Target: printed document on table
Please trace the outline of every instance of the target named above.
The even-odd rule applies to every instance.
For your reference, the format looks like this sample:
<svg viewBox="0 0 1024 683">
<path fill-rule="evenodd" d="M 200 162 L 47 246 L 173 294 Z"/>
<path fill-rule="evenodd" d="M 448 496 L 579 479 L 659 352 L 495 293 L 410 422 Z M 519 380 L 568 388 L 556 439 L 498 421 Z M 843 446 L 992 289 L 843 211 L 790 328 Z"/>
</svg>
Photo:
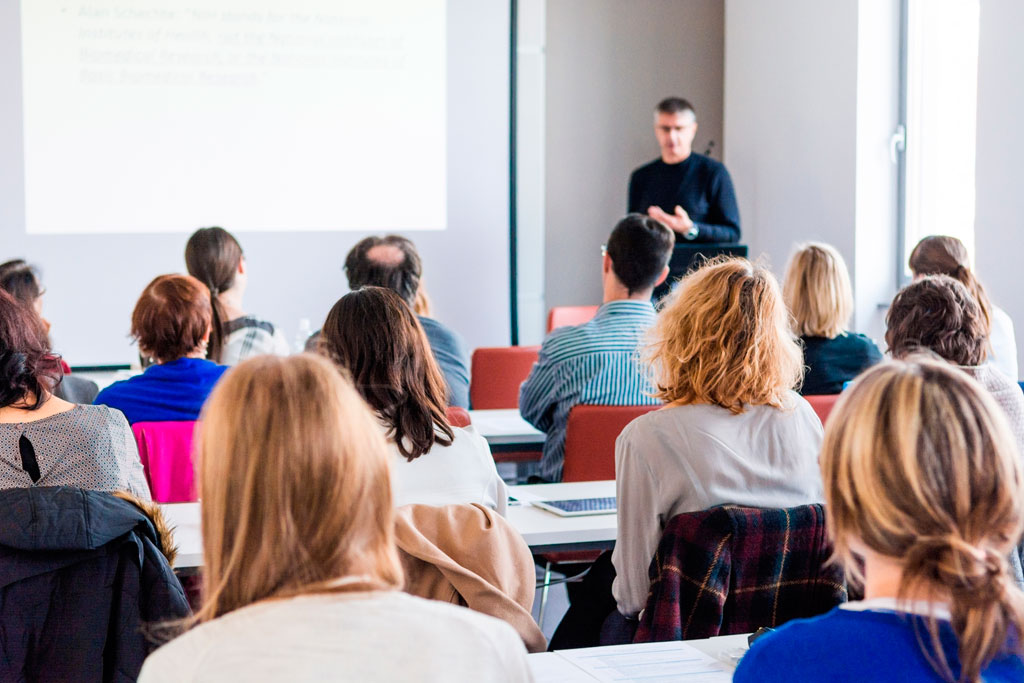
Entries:
<svg viewBox="0 0 1024 683">
<path fill-rule="evenodd" d="M 553 652 L 532 653 L 527 657 L 535 683 L 593 683 L 593 677 L 586 673 L 557 653 Z"/>
<path fill-rule="evenodd" d="M 577 650 L 562 650 L 557 653 L 598 680 L 611 683 L 662 681 L 681 681 L 685 683 L 726 683 L 732 680 L 732 671 L 716 660 L 684 642 L 663 642 L 589 648 Z"/>
</svg>

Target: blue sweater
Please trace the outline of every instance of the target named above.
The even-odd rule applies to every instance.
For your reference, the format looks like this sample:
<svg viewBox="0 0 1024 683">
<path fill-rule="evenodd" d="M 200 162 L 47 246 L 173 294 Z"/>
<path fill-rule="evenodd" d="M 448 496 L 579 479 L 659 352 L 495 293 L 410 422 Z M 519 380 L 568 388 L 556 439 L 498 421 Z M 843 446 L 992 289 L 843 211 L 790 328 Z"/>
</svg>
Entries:
<svg viewBox="0 0 1024 683">
<path fill-rule="evenodd" d="M 837 608 L 820 617 L 790 621 L 772 633 L 759 638 L 740 662 L 733 679 L 735 683 L 787 681 L 828 681 L 833 682 L 890 681 L 903 683 L 944 680 L 930 665 L 915 633 L 915 623 L 924 643 L 930 643 L 925 617 L 886 611 L 853 611 Z M 1003 655 L 994 660 L 982 673 L 985 683 L 1024 681 L 1024 661 L 1019 656 Z M 955 637 L 949 623 L 940 621 L 940 635 L 946 658 L 956 677 L 960 674 Z"/>
<path fill-rule="evenodd" d="M 448 384 L 450 405 L 469 408 L 470 358 L 466 344 L 458 334 L 432 318 L 418 316 L 434 355 Z"/>
<path fill-rule="evenodd" d="M 129 379 L 113 383 L 98 394 L 94 403 L 107 405 L 122 412 L 130 423 L 158 421 L 185 421 L 198 419 L 203 404 L 216 383 L 228 368 L 204 359 L 182 358 L 171 362 L 150 367 L 142 374 Z"/>
<path fill-rule="evenodd" d="M 695 242 L 738 242 L 740 238 L 740 216 L 731 177 L 723 164 L 703 155 L 692 153 L 684 160 L 676 164 L 667 164 L 660 158 L 635 170 L 630 177 L 628 205 L 628 212 L 646 213 L 651 206 L 658 206 L 670 215 L 674 215 L 676 205 L 681 206 L 700 230 Z"/>
</svg>

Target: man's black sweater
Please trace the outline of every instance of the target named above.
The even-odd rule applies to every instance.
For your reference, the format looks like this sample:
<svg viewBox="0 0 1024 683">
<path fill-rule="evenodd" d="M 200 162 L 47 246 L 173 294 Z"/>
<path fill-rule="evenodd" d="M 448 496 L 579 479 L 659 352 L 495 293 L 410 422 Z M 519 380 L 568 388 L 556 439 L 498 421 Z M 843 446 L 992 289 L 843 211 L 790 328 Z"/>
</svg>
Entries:
<svg viewBox="0 0 1024 683">
<path fill-rule="evenodd" d="M 658 206 L 668 214 L 674 215 L 676 205 L 681 206 L 700 230 L 694 242 L 738 242 L 740 238 L 740 217 L 731 178 L 723 164 L 703 155 L 692 153 L 678 164 L 668 164 L 658 159 L 635 170 L 630 177 L 628 212 L 646 213 L 649 207 Z"/>
</svg>

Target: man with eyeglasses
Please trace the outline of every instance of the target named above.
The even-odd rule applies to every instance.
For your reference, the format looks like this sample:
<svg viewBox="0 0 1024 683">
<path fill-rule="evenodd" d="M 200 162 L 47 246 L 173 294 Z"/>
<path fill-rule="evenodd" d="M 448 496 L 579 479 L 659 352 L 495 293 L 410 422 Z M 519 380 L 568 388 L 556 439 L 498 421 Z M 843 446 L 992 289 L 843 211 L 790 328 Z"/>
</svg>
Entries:
<svg viewBox="0 0 1024 683">
<path fill-rule="evenodd" d="M 656 405 L 649 370 L 638 363 L 637 350 L 643 337 L 656 320 L 651 298 L 654 287 L 665 280 L 675 240 L 673 233 L 662 223 L 642 214 L 629 214 L 616 225 L 606 245 L 601 248 L 602 260 L 603 303 L 592 320 L 581 325 L 558 328 L 550 333 L 542 345 L 537 362 L 520 388 L 519 409 L 524 419 L 546 434 L 540 469 L 540 479 L 556 482 L 562 479 L 566 427 L 570 410 L 579 404 L 620 405 Z"/>
<path fill-rule="evenodd" d="M 740 240 L 740 217 L 731 177 L 722 163 L 692 151 L 692 145 L 697 129 L 696 115 L 692 106 L 686 99 L 671 97 L 660 102 L 655 109 L 654 129 L 661 151 L 661 157 L 635 170 L 630 177 L 628 211 L 644 213 L 672 229 L 682 241 L 733 243 Z"/>
</svg>

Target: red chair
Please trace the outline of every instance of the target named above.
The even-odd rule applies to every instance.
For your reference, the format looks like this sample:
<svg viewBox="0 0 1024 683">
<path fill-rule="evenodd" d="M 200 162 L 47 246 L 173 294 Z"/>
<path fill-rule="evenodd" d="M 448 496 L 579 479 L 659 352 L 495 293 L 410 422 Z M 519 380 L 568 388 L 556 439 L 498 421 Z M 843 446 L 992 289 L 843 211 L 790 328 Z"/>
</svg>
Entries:
<svg viewBox="0 0 1024 683">
<path fill-rule="evenodd" d="M 470 398 L 473 409 L 517 409 L 520 384 L 526 379 L 538 357 L 539 346 L 515 346 L 513 347 L 487 347 L 475 349 L 472 355 L 471 368 Z"/>
<path fill-rule="evenodd" d="M 458 406 L 448 406 L 446 410 L 446 416 L 448 421 L 451 426 L 462 428 L 470 426 L 471 422 L 471 416 L 467 410 Z"/>
<path fill-rule="evenodd" d="M 615 442 L 622 430 L 633 420 L 662 406 L 657 405 L 631 406 L 577 405 L 570 410 L 567 425 L 562 478 L 562 482 L 611 480 L 615 478 Z M 544 575 L 539 587 L 541 591 L 541 602 L 539 622 L 543 624 L 552 571 L 557 570 L 568 575 L 576 570 L 570 569 L 571 565 L 589 565 L 597 559 L 602 551 L 564 551 L 544 554 L 538 558 L 544 563 Z"/>
<path fill-rule="evenodd" d="M 810 404 L 818 416 L 823 426 L 827 419 L 840 395 L 836 394 L 834 395 L 806 395 L 804 397 Z"/>
<path fill-rule="evenodd" d="M 551 308 L 548 315 L 547 324 L 547 333 L 559 327 L 578 325 L 588 322 L 595 316 L 599 306 L 595 305 L 589 306 L 564 306 Z"/>
<path fill-rule="evenodd" d="M 193 439 L 197 421 L 169 421 L 165 422 L 141 422 L 131 425 L 154 502 L 166 503 L 189 502 L 198 500 L 194 484 L 194 470 L 192 454 Z"/>
<path fill-rule="evenodd" d="M 568 418 L 564 451 L 564 460 L 562 481 L 594 481 L 615 479 L 615 441 L 621 432 L 632 420 L 660 407 L 660 405 L 626 406 L 579 405 L 572 408 Z"/>
</svg>

